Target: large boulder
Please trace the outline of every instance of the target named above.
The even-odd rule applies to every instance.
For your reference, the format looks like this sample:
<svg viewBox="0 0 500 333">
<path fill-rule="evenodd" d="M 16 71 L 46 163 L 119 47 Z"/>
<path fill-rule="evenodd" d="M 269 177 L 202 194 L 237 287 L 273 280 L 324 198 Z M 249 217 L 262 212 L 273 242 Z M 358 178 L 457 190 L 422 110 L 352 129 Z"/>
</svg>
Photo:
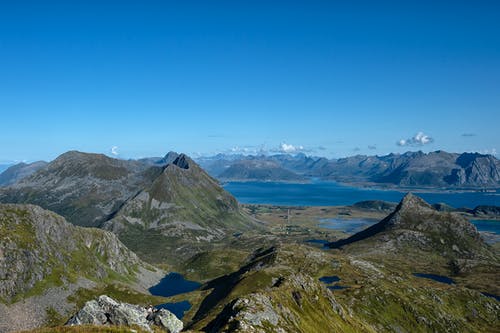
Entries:
<svg viewBox="0 0 500 333">
<path fill-rule="evenodd" d="M 131 326 L 138 326 L 148 331 L 152 332 L 152 326 L 155 325 L 160 327 L 171 333 L 179 333 L 183 328 L 183 323 L 173 314 L 169 311 L 165 309 L 156 310 L 127 303 L 119 302 L 105 295 L 100 295 L 97 300 L 88 301 L 80 311 L 68 320 L 66 324 L 70 326 L 91 324 L 89 325 L 108 325 Z"/>
</svg>

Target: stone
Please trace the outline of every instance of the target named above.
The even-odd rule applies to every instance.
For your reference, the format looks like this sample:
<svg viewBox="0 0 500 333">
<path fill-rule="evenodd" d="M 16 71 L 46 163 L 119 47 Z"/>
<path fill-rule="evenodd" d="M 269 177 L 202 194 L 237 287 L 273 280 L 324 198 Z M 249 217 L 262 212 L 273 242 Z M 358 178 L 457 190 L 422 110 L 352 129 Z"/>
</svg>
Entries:
<svg viewBox="0 0 500 333">
<path fill-rule="evenodd" d="M 129 326 L 137 326 L 152 333 L 154 325 L 158 326 L 170 333 L 179 333 L 183 328 L 183 323 L 176 316 L 166 309 L 161 309 L 157 311 L 136 305 L 127 303 L 119 302 L 105 295 L 100 295 L 97 300 L 88 301 L 80 311 L 68 320 L 67 325 L 71 326 L 80 325 L 106 325 Z"/>
<path fill-rule="evenodd" d="M 155 324 L 166 329 L 170 333 L 177 333 L 183 330 L 183 325 L 182 321 L 177 318 L 174 314 L 169 311 L 164 309 L 161 309 L 153 314 L 153 320 Z"/>
</svg>

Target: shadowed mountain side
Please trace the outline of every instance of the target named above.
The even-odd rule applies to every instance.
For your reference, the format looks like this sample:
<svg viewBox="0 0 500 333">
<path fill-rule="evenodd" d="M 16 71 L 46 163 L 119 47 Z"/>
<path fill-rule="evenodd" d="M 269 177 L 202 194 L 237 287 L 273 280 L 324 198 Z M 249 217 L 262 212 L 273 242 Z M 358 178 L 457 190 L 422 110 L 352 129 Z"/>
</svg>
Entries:
<svg viewBox="0 0 500 333">
<path fill-rule="evenodd" d="M 170 164 L 163 167 L 161 173 L 153 182 L 134 197 L 125 203 L 113 218 L 105 223 L 103 227 L 116 233 L 124 243 L 143 257 L 147 257 L 154 261 L 161 261 L 160 252 L 171 251 L 178 251 L 177 256 L 179 260 L 186 258 L 195 253 L 204 244 L 219 240 L 230 235 L 234 232 L 248 231 L 259 227 L 253 220 L 241 211 L 235 198 L 221 187 L 218 182 L 206 173 L 186 155 L 181 154 Z"/>
</svg>

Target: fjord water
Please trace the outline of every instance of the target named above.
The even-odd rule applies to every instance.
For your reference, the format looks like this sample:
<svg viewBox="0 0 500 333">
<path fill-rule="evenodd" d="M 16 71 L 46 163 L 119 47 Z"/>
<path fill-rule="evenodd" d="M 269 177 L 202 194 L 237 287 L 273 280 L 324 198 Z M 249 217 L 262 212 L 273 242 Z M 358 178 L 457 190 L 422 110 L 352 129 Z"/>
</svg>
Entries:
<svg viewBox="0 0 500 333">
<path fill-rule="evenodd" d="M 348 186 L 333 182 L 321 181 L 314 181 L 309 183 L 251 182 L 229 182 L 224 184 L 224 188 L 235 196 L 241 203 L 256 204 L 265 204 L 295 206 L 332 206 L 351 205 L 357 202 L 367 200 L 380 200 L 394 202 L 399 202 L 406 193 L 394 190 L 383 190 Z M 426 192 L 417 194 L 429 203 L 443 203 L 458 208 L 462 207 L 473 208 L 479 205 L 500 205 L 500 195 L 498 191 L 493 193 L 487 192 Z"/>
</svg>

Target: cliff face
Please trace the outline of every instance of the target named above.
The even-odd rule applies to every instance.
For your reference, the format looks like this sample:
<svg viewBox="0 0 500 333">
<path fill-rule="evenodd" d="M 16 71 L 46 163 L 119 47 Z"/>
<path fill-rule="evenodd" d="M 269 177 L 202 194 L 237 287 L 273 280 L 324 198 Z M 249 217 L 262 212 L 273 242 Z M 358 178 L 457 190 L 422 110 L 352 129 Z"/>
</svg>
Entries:
<svg viewBox="0 0 500 333">
<path fill-rule="evenodd" d="M 113 274 L 132 280 L 136 278 L 139 268 L 146 266 L 111 233 L 96 229 L 86 229 L 74 226 L 66 222 L 64 218 L 54 213 L 33 205 L 0 204 L 0 298 L 6 301 L 20 298 L 42 292 L 46 287 L 61 285 L 67 282 L 73 282 L 80 277 L 101 280 L 107 278 Z"/>
</svg>

